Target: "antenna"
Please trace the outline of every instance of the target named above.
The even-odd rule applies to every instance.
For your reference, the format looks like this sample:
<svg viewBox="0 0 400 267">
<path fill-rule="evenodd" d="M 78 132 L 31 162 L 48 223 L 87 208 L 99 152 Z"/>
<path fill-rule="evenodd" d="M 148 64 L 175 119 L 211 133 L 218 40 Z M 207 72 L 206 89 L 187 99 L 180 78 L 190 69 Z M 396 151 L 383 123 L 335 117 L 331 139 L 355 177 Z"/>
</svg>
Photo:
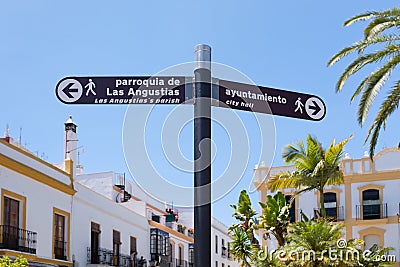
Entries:
<svg viewBox="0 0 400 267">
<path fill-rule="evenodd" d="M 5 137 L 10 137 L 10 130 L 8 122 L 6 125 Z"/>
<path fill-rule="evenodd" d="M 77 167 L 81 167 L 80 162 L 80 156 L 81 152 L 83 155 L 85 151 L 83 146 L 81 146 L 76 149 L 78 149 L 77 154 Z M 83 148 L 81 149 L 79 151 L 79 148 Z"/>
</svg>

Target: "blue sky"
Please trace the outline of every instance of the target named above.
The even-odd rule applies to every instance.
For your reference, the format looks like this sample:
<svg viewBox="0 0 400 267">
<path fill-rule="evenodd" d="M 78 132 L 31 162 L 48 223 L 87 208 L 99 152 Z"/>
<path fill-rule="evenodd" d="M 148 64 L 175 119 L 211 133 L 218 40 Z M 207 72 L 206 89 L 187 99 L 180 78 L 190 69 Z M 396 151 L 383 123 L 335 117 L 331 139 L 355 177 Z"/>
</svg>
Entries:
<svg viewBox="0 0 400 267">
<path fill-rule="evenodd" d="M 107 171 L 128 172 L 122 148 L 122 129 L 127 105 L 82 106 L 66 105 L 58 101 L 55 95 L 55 84 L 65 76 L 119 76 L 152 75 L 168 67 L 193 60 L 193 49 L 196 44 L 205 43 L 213 48 L 212 61 L 228 65 L 247 75 L 255 84 L 318 95 L 326 102 L 327 114 L 323 121 L 317 122 L 274 116 L 275 132 L 270 137 L 275 139 L 276 147 L 274 165 L 282 165 L 281 150 L 285 145 L 305 138 L 308 133 L 315 134 L 326 146 L 334 138 L 340 140 L 355 134 L 345 149 L 353 157 L 361 157 L 368 147 L 363 144 L 368 126 L 374 116 L 370 116 L 363 129 L 356 122 L 357 103 L 349 104 L 351 92 L 364 73 L 348 81 L 343 93 L 335 94 L 334 87 L 336 80 L 350 58 L 330 68 L 326 68 L 326 63 L 334 53 L 362 37 L 363 22 L 346 28 L 342 24 L 349 17 L 368 10 L 382 10 L 396 6 L 397 1 L 375 1 L 369 0 L 339 1 L 254 1 L 250 2 L 220 1 L 49 1 L 4 1 L 0 5 L 0 131 L 9 124 L 11 135 L 18 140 L 22 127 L 22 144 L 50 162 L 61 162 L 63 158 L 63 124 L 71 113 L 78 125 L 79 145 L 85 147 L 85 152 L 81 157 L 81 163 L 87 172 Z M 248 165 L 238 185 L 222 199 L 213 204 L 213 214 L 228 225 L 232 222 L 230 204 L 236 202 L 240 189 L 248 187 L 253 175 L 252 168 L 257 164 L 260 145 L 262 141 L 254 127 L 254 119 L 251 114 L 237 112 L 248 130 L 251 150 Z M 154 138 L 154 145 L 149 148 L 154 162 L 177 180 L 184 179 L 184 184 L 191 183 L 191 176 L 168 168 L 168 164 L 158 144 L 160 126 L 163 122 L 162 115 L 166 116 L 171 109 L 167 107 L 156 107 L 160 119 L 155 118 L 148 138 Z M 213 175 L 218 176 L 224 169 L 229 159 L 229 138 L 222 126 L 214 125 L 214 134 L 217 150 Z M 377 150 L 398 145 L 400 133 L 397 124 L 400 115 L 396 114 L 388 121 L 388 128 L 381 135 Z M 185 155 L 190 158 L 192 145 L 192 131 L 189 124 L 182 132 L 179 142 Z M 258 197 L 254 193 L 251 197 L 255 203 Z"/>
</svg>

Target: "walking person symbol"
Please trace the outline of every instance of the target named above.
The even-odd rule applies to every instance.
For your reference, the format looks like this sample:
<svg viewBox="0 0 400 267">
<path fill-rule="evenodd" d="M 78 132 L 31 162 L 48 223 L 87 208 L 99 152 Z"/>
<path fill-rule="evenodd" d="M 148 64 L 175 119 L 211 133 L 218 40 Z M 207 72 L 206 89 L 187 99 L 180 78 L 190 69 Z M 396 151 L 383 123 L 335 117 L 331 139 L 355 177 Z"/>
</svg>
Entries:
<svg viewBox="0 0 400 267">
<path fill-rule="evenodd" d="M 95 91 L 94 90 L 94 89 L 96 86 L 94 82 L 93 83 L 92 79 L 89 79 L 88 85 L 87 83 L 85 86 L 85 88 L 88 88 L 86 92 L 86 96 L 90 95 L 89 94 L 90 91 L 93 95 L 96 95 Z"/>
<path fill-rule="evenodd" d="M 299 96 L 295 103 L 296 107 L 295 111 L 293 112 L 297 112 L 299 109 L 301 114 L 303 113 L 302 107 L 304 107 L 304 105 L 301 101 L 301 99 Z"/>
</svg>

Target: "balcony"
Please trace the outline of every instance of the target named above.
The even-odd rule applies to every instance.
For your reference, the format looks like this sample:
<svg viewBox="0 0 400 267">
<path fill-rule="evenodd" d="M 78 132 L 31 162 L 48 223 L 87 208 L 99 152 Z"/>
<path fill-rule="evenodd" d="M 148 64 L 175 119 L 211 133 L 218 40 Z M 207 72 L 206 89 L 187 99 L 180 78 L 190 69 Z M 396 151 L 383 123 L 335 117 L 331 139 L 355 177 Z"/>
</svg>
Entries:
<svg viewBox="0 0 400 267">
<path fill-rule="evenodd" d="M 92 250 L 89 246 L 87 249 L 87 264 L 106 265 L 110 266 L 127 267 L 131 267 L 130 263 L 131 263 L 130 257 L 131 256 L 122 254 L 116 255 L 114 255 L 113 251 L 107 249 L 99 248 L 96 250 Z"/>
<path fill-rule="evenodd" d="M 326 218 L 334 222 L 344 221 L 344 207 L 342 206 L 338 206 L 340 207 L 330 208 L 325 208 L 326 214 Z M 318 218 L 321 217 L 321 213 L 320 209 L 316 208 L 314 208 L 314 218 Z"/>
<path fill-rule="evenodd" d="M 222 246 L 221 255 L 223 258 L 227 258 L 228 253 L 228 249 L 226 247 Z"/>
<path fill-rule="evenodd" d="M 6 249 L 34 254 L 36 254 L 36 243 L 37 233 L 23 229 L 7 225 L 0 225 L 0 249 Z"/>
<path fill-rule="evenodd" d="M 384 203 L 380 204 L 374 204 L 356 205 L 356 220 L 365 220 L 382 219 L 387 218 L 387 203 Z"/>
</svg>

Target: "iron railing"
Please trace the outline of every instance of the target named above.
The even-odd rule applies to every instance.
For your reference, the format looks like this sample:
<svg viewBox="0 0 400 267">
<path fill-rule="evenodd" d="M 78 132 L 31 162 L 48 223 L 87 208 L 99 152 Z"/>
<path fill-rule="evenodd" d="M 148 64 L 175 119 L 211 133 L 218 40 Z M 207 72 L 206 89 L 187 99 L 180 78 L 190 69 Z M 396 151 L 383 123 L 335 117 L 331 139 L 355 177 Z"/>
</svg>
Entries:
<svg viewBox="0 0 400 267">
<path fill-rule="evenodd" d="M 340 207 L 336 207 L 336 215 L 333 215 L 329 214 L 329 210 L 327 210 L 332 208 L 325 208 L 326 214 L 326 218 L 328 218 L 330 220 L 335 222 L 340 221 L 344 221 L 344 207 L 342 206 L 338 206 Z M 320 208 L 314 208 L 314 218 L 318 218 L 322 217 L 321 211 Z"/>
<path fill-rule="evenodd" d="M 387 203 L 383 203 L 381 204 L 376 204 L 360 205 L 356 205 L 356 220 L 363 220 L 380 219 L 387 218 Z"/>
<path fill-rule="evenodd" d="M 96 264 L 113 266 L 126 267 L 131 267 L 131 256 L 122 254 L 116 255 L 115 256 L 112 250 L 104 249 L 105 248 L 91 249 L 89 246 L 87 249 L 87 263 L 90 264 Z M 136 264 L 137 266 L 138 259 L 136 259 Z"/>
<path fill-rule="evenodd" d="M 222 247 L 221 254 L 222 257 L 227 257 L 228 251 L 227 247 Z"/>
<path fill-rule="evenodd" d="M 24 252 L 32 254 L 36 254 L 37 233 L 35 232 L 8 225 L 0 225 L 0 249 L 6 249 Z"/>
</svg>

